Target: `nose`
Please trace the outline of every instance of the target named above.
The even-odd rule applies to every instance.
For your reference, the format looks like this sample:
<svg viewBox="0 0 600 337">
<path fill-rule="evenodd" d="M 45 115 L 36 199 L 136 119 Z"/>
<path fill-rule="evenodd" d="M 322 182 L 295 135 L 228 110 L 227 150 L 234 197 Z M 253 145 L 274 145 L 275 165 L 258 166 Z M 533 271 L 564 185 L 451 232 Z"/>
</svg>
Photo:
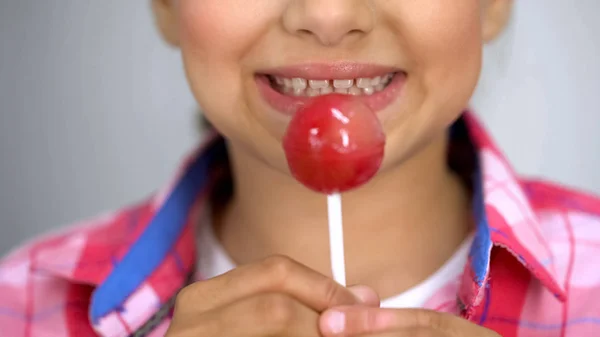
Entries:
<svg viewBox="0 0 600 337">
<path fill-rule="evenodd" d="M 292 0 L 286 10 L 283 17 L 283 24 L 286 30 L 290 33 L 299 36 L 313 38 L 319 43 L 325 46 L 334 46 L 354 37 L 362 36 L 367 34 L 372 30 L 375 23 L 375 10 L 373 6 L 372 0 Z"/>
</svg>

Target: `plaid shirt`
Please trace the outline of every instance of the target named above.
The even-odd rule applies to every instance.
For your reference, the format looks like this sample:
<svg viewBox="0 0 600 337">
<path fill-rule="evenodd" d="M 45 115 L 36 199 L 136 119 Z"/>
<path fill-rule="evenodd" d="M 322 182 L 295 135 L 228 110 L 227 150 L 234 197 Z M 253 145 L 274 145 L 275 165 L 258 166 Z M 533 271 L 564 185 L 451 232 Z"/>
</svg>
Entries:
<svg viewBox="0 0 600 337">
<path fill-rule="evenodd" d="M 63 232 L 37 240 L 11 253 L 0 265 L 0 333 L 6 337 L 51 336 L 163 336 L 168 327 L 174 295 L 193 278 L 196 258 L 195 222 L 206 199 L 210 179 L 209 164 L 223 149 L 211 142 L 190 157 L 170 185 L 144 202 L 81 224 Z M 455 313 L 506 336 L 600 337 L 600 265 L 593 260 L 600 257 L 600 199 L 548 183 L 518 178 L 486 133 L 470 113 L 461 118 L 468 136 L 476 151 L 477 167 L 473 183 L 474 194 L 473 209 L 476 222 L 476 234 L 463 276 L 445 286 L 426 304 L 426 308 Z"/>
</svg>

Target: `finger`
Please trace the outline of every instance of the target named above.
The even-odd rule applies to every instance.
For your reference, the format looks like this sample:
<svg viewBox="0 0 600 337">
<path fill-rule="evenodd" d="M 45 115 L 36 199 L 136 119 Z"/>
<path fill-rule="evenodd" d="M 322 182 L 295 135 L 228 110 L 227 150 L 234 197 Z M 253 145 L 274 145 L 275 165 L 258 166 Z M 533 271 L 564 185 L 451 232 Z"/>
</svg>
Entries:
<svg viewBox="0 0 600 337">
<path fill-rule="evenodd" d="M 255 294 L 267 292 L 278 292 L 287 293 L 314 310 L 321 312 L 330 307 L 355 304 L 360 303 L 360 299 L 353 295 L 351 291 L 325 276 L 289 258 L 279 256 L 268 258 L 262 262 L 240 267 L 213 279 L 193 284 L 183 289 L 178 295 L 176 307 L 193 308 L 198 312 L 209 310 Z"/>
<path fill-rule="evenodd" d="M 359 298 L 361 303 L 368 306 L 376 307 L 380 307 L 381 302 L 378 294 L 371 288 L 367 286 L 359 285 L 347 287 L 357 298 Z"/>
<path fill-rule="evenodd" d="M 324 336 L 354 336 L 371 333 L 378 333 L 405 329 L 422 328 L 432 329 L 438 331 L 443 331 L 450 316 L 433 311 L 417 309 L 386 309 L 363 306 L 346 306 L 331 309 L 324 312 L 321 316 L 319 322 L 320 330 Z"/>
<path fill-rule="evenodd" d="M 179 329 L 179 336 L 252 337 L 276 336 L 287 337 L 320 337 L 318 326 L 319 313 L 302 304 L 290 296 L 280 293 L 271 293 L 269 294 L 256 295 L 231 304 L 207 312 L 189 320 L 187 329 Z M 174 332 L 172 336 L 178 336 Z"/>
</svg>

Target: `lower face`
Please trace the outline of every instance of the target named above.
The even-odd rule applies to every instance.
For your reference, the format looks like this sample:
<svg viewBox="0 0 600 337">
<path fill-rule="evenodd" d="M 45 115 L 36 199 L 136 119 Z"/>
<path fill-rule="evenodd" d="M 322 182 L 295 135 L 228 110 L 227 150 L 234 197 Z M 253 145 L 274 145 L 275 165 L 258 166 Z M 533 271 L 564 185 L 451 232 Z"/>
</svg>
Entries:
<svg viewBox="0 0 600 337">
<path fill-rule="evenodd" d="M 294 111 L 312 97 L 334 93 L 358 96 L 377 113 L 386 134 L 386 155 L 382 169 L 387 169 L 406 160 L 431 140 L 441 136 L 467 105 L 479 77 L 482 43 L 481 0 L 414 0 L 408 1 L 366 0 L 177 0 L 180 45 L 187 74 L 193 93 L 207 118 L 233 144 L 241 147 L 265 163 L 283 172 L 288 171 L 281 143 L 282 136 Z"/>
</svg>

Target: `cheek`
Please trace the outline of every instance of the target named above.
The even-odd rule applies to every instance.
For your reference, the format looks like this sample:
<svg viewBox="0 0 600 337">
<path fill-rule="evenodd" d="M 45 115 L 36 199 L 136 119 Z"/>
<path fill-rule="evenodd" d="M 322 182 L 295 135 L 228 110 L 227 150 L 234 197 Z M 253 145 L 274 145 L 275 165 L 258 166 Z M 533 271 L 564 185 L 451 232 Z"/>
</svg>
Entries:
<svg viewBox="0 0 600 337">
<path fill-rule="evenodd" d="M 228 10 L 227 3 L 234 2 L 230 0 L 205 0 L 201 1 L 191 0 L 180 0 L 178 12 L 180 47 L 187 66 L 195 72 L 199 72 L 206 78 L 213 72 L 219 73 L 223 71 L 229 72 L 234 71 L 233 66 L 243 53 L 245 46 L 251 38 L 251 32 L 243 29 L 244 23 L 239 17 L 239 13 L 234 10 Z"/>
<path fill-rule="evenodd" d="M 481 65 L 482 41 L 481 36 L 480 9 L 480 0 L 464 0 L 458 1 L 436 0 L 411 1 L 414 7 L 412 13 L 419 13 L 419 15 L 408 15 L 401 21 L 406 26 L 402 29 L 406 33 L 407 46 L 415 61 L 415 71 L 421 85 L 431 103 L 448 105 L 448 109 L 461 109 L 466 106 L 477 82 Z"/>
<path fill-rule="evenodd" d="M 178 17 L 180 25 L 180 33 L 183 49 L 200 53 L 211 60 L 243 62 L 243 57 L 249 52 L 272 22 L 276 19 L 279 6 L 269 5 L 273 1 L 257 0 L 179 0 Z"/>
<path fill-rule="evenodd" d="M 260 5 L 271 1 L 223 0 L 179 0 L 178 15 L 180 46 L 190 86 L 198 102 L 210 120 L 218 127 L 225 129 L 238 122 L 245 114 L 238 113 L 244 100 L 243 80 L 246 69 L 251 69 L 248 65 L 246 57 L 257 43 L 269 21 L 268 10 Z M 252 11 L 264 11 L 267 15 L 251 15 Z"/>
<path fill-rule="evenodd" d="M 236 128 L 235 124 L 246 123 L 254 124 L 252 115 L 241 110 L 247 109 L 247 101 L 248 87 L 252 85 L 254 80 L 253 73 L 257 66 L 257 56 L 264 55 L 264 45 L 271 29 L 277 25 L 286 6 L 286 1 L 259 0 L 178 0 L 177 10 L 180 46 L 188 79 L 194 95 L 209 119 L 222 131 L 231 128 Z"/>
</svg>

